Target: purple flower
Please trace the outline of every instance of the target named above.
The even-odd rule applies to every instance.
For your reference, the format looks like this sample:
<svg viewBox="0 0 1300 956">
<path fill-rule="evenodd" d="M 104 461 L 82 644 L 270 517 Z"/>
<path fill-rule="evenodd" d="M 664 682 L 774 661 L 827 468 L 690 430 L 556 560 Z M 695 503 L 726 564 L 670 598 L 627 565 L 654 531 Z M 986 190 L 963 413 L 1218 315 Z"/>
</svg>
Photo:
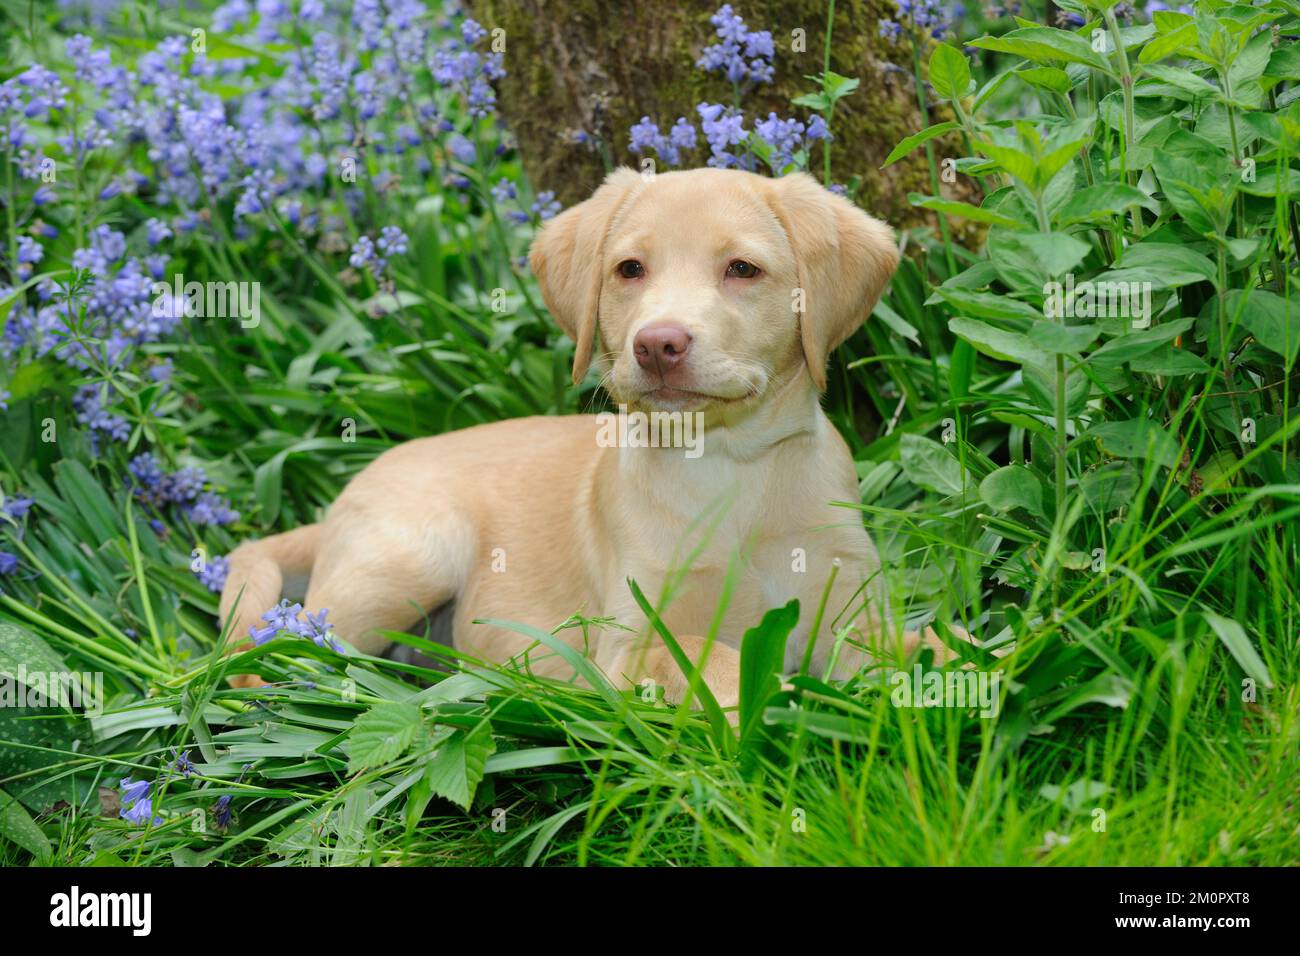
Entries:
<svg viewBox="0 0 1300 956">
<path fill-rule="evenodd" d="M 132 824 L 145 825 L 152 821 L 155 826 L 163 824 L 162 817 L 153 817 L 152 798 L 150 794 L 151 783 L 147 781 L 134 781 L 129 777 L 120 780 L 120 801 L 122 805 L 118 815 Z"/>
<path fill-rule="evenodd" d="M 336 637 L 332 634 L 333 624 L 326 621 L 329 609 L 322 609 L 317 615 L 307 611 L 305 623 L 300 623 L 298 632 L 302 637 L 312 639 L 318 646 L 331 648 L 341 653 L 343 649 Z"/>
<path fill-rule="evenodd" d="M 44 251 L 41 246 L 28 236 L 19 236 L 17 240 L 17 263 L 38 263 L 43 257 Z"/>
<path fill-rule="evenodd" d="M 129 777 L 121 779 L 119 785 L 121 792 L 120 797 L 123 802 L 134 802 L 148 795 L 150 787 L 150 783 L 146 781 L 134 781 Z"/>
<path fill-rule="evenodd" d="M 560 212 L 562 207 L 559 201 L 555 199 L 553 191 L 548 190 L 539 193 L 531 207 L 532 212 L 542 221 L 552 218 Z"/>
<path fill-rule="evenodd" d="M 629 149 L 633 152 L 638 154 L 648 149 L 654 149 L 661 136 L 658 125 L 652 122 L 648 116 L 643 116 L 640 122 L 632 126 L 629 132 Z"/>
<path fill-rule="evenodd" d="M 696 107 L 701 119 L 701 128 L 712 152 L 707 165 L 720 168 L 743 167 L 747 164 L 740 158 L 728 152 L 730 147 L 743 143 L 747 138 L 747 134 L 743 127 L 744 120 L 743 113 L 724 107 L 719 104 L 701 103 Z"/>
<path fill-rule="evenodd" d="M 5 498 L 0 506 L 0 512 L 16 522 L 23 521 L 34 502 L 30 497 L 12 497 Z"/>
<path fill-rule="evenodd" d="M 696 131 L 693 125 L 683 117 L 679 117 L 667 136 L 662 134 L 658 125 L 645 116 L 629 130 L 629 150 L 638 156 L 649 150 L 654 150 L 658 157 L 670 166 L 677 166 L 681 164 L 680 150 L 685 149 L 693 149 L 696 142 Z"/>
<path fill-rule="evenodd" d="M 220 593 L 224 588 L 229 572 L 229 559 L 225 556 L 215 556 L 203 564 L 202 568 L 195 573 L 201 583 L 214 593 Z"/>
<path fill-rule="evenodd" d="M 131 428 L 125 418 L 111 413 L 103 407 L 99 388 L 93 384 L 81 387 L 74 395 L 72 399 L 78 422 L 90 430 L 94 439 L 94 432 L 100 432 L 114 441 L 124 442 L 130 437 Z"/>
<path fill-rule="evenodd" d="M 474 144 L 463 135 L 457 133 L 452 135 L 448 141 L 447 148 L 454 159 L 466 165 L 473 165 L 476 159 L 476 150 Z"/>
<path fill-rule="evenodd" d="M 676 148 L 682 150 L 689 150 L 694 148 L 696 144 L 696 128 L 684 117 L 679 117 L 669 133 L 669 141 Z"/>
<path fill-rule="evenodd" d="M 767 161 L 774 173 L 779 174 L 793 162 L 795 152 L 801 148 L 805 128 L 803 123 L 796 119 L 781 120 L 773 111 L 766 120 L 755 123 L 755 132 L 772 147 Z"/>
<path fill-rule="evenodd" d="M 13 573 L 18 566 L 18 559 L 14 554 L 0 550 L 0 575 L 9 575 Z"/>
<path fill-rule="evenodd" d="M 404 232 L 397 226 L 384 226 L 381 231 L 377 244 L 380 252 L 387 256 L 405 255 L 408 250 L 408 239 Z"/>
<path fill-rule="evenodd" d="M 915 40 L 929 38 L 942 40 L 951 29 L 951 13 L 937 0 L 897 0 L 901 19 L 898 23 L 888 20 L 881 21 L 879 31 L 881 36 L 891 40 L 897 40 L 905 30 Z"/>
<path fill-rule="evenodd" d="M 352 247 L 349 263 L 353 268 L 362 269 L 368 269 L 375 278 L 382 276 L 387 267 L 387 259 L 377 254 L 374 240 L 364 235 L 359 237 Z"/>
<path fill-rule="evenodd" d="M 468 47 L 472 47 L 488 36 L 488 31 L 484 28 L 476 21 L 471 18 L 466 18 L 461 25 L 461 33 L 464 44 Z"/>
<path fill-rule="evenodd" d="M 491 192 L 494 199 L 499 203 L 504 203 L 516 199 L 518 195 L 516 185 L 510 180 L 503 178 L 492 187 Z"/>
<path fill-rule="evenodd" d="M 172 230 L 163 222 L 156 218 L 151 218 L 146 223 L 146 236 L 148 243 L 151 247 L 156 246 L 160 243 L 173 236 Z"/>
<path fill-rule="evenodd" d="M 775 53 L 774 42 L 770 31 L 749 31 L 741 17 L 734 12 L 730 4 L 724 4 L 709 20 L 716 27 L 717 42 L 705 48 L 696 66 L 706 71 L 723 73 L 733 85 L 769 83 L 775 74 L 772 59 Z"/>
<path fill-rule="evenodd" d="M 186 466 L 171 474 L 164 477 L 161 484 L 161 493 L 166 501 L 173 504 L 184 504 L 192 501 L 200 494 L 207 479 L 204 470 L 197 466 Z"/>
<path fill-rule="evenodd" d="M 195 768 L 189 757 L 190 750 L 178 753 L 178 748 L 172 748 L 172 754 L 173 758 L 172 769 L 187 778 L 195 772 Z"/>
<path fill-rule="evenodd" d="M 222 795 L 215 803 L 213 809 L 215 821 L 218 828 L 223 830 L 227 828 L 231 822 L 232 814 L 230 807 L 232 799 L 232 795 Z"/>
<path fill-rule="evenodd" d="M 259 629 L 254 625 L 250 625 L 249 634 L 254 644 L 259 646 L 267 642 L 277 634 L 286 630 L 298 635 L 302 625 L 297 616 L 302 610 L 301 604 L 295 603 L 291 604 L 287 599 L 282 599 L 280 603 L 262 615 L 261 618 L 267 625 Z"/>
<path fill-rule="evenodd" d="M 185 511 L 194 524 L 202 526 L 222 526 L 231 524 L 239 520 L 239 512 L 231 510 L 228 500 L 209 490 L 198 495 L 197 500 Z"/>
<path fill-rule="evenodd" d="M 140 486 L 146 489 L 153 489 L 159 486 L 163 478 L 164 473 L 155 456 L 151 453 L 146 452 L 138 455 L 128 463 L 128 472 Z"/>
</svg>

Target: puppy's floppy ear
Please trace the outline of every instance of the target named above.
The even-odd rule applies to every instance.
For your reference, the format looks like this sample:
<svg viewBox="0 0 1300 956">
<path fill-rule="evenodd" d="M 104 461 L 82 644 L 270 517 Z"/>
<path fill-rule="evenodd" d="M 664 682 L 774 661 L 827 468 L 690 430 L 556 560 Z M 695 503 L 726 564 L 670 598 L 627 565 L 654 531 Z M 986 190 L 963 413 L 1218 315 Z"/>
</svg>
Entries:
<svg viewBox="0 0 1300 956">
<path fill-rule="evenodd" d="M 530 248 L 530 266 L 539 283 L 545 303 L 559 325 L 576 343 L 572 376 L 574 384 L 581 382 L 591 362 L 603 276 L 602 252 L 612 219 L 641 179 L 633 169 L 621 168 L 611 173 L 590 198 L 555 217 L 543 227 Z"/>
<path fill-rule="evenodd" d="M 888 225 L 867 215 L 846 199 L 827 190 L 806 173 L 795 173 L 768 182 L 768 202 L 786 233 L 794 253 L 804 308 L 800 323 L 802 349 L 813 380 L 819 391 L 827 387 L 825 365 L 830 352 L 845 340 L 867 319 L 900 260 L 893 231 Z"/>
</svg>

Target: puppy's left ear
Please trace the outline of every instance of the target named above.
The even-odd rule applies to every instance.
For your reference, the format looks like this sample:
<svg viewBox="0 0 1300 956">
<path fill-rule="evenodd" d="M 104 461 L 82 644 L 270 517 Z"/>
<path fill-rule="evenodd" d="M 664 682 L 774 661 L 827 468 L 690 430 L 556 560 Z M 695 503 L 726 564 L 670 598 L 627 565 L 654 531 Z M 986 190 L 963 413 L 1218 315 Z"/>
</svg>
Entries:
<svg viewBox="0 0 1300 956">
<path fill-rule="evenodd" d="M 582 381 L 591 362 L 603 276 L 603 252 L 606 237 L 615 214 L 642 178 L 632 169 L 621 168 L 611 173 L 591 197 L 557 216 L 545 225 L 532 244 L 529 257 L 530 267 L 537 278 L 547 307 L 560 326 L 576 343 L 572 380 L 575 385 Z"/>
<path fill-rule="evenodd" d="M 786 233 L 794 253 L 803 306 L 800 322 L 802 349 L 812 378 L 819 391 L 827 387 L 825 367 L 830 352 L 847 338 L 867 319 L 899 263 L 899 254 L 892 228 L 868 215 L 846 199 L 827 190 L 806 173 L 795 173 L 768 182 L 768 202 Z"/>
</svg>

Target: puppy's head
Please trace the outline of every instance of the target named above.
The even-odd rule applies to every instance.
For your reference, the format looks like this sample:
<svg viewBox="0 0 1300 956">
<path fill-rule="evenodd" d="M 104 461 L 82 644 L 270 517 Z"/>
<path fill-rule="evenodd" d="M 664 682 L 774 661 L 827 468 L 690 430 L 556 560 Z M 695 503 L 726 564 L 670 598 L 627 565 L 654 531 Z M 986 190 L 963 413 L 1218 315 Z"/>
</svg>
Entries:
<svg viewBox="0 0 1300 956">
<path fill-rule="evenodd" d="M 806 370 L 817 387 L 824 390 L 826 356 L 866 319 L 899 261 L 891 229 L 801 173 L 775 180 L 735 170 L 700 169 L 645 178 L 628 168 L 613 172 L 591 198 L 549 221 L 532 245 L 530 262 L 551 313 L 577 344 L 573 372 L 575 384 L 585 376 L 600 338 L 596 361 L 611 396 L 617 401 L 653 409 L 691 410 L 758 399 L 772 386 Z"/>
</svg>

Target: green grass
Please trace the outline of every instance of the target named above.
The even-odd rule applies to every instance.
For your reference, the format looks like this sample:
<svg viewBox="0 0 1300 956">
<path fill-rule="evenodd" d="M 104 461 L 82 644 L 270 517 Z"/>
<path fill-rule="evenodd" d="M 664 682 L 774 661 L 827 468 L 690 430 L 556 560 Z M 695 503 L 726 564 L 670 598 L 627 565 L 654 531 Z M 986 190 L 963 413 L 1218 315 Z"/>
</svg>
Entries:
<svg viewBox="0 0 1300 956">
<path fill-rule="evenodd" d="M 601 408 L 594 381 L 568 386 L 572 350 L 545 313 L 533 279 L 517 266 L 537 223 L 511 224 L 484 186 L 521 173 L 492 121 L 470 121 L 455 93 L 429 93 L 480 149 L 474 166 L 452 164 L 440 137 L 420 149 L 472 181 L 465 190 L 418 171 L 418 155 L 371 157 L 350 207 L 329 186 L 307 197 L 346 242 L 397 223 L 411 236 L 411 253 L 392 259 L 396 300 L 346 272 L 346 256 L 268 216 L 235 240 L 231 194 L 211 203 L 214 233 L 177 238 L 168 248 L 174 272 L 263 282 L 263 326 L 190 320 L 179 335 L 143 346 L 130 367 L 74 370 L 49 355 L 22 352 L 2 371 L 11 406 L 0 414 L 0 489 L 36 499 L 23 525 L 0 530 L 21 570 L 0 580 L 0 671 L 23 665 L 103 674 L 104 714 L 0 707 L 0 863 L 78 865 L 1294 865 L 1300 852 L 1300 577 L 1300 468 L 1297 464 L 1294 192 L 1212 178 L 1244 148 L 1263 170 L 1291 169 L 1300 132 L 1294 63 L 1265 54 L 1256 77 L 1235 76 L 1244 145 L 1227 137 L 1227 110 L 1183 93 L 1184 75 L 1145 75 L 1174 89 L 1125 102 L 1115 55 L 1067 75 L 1050 55 L 1039 64 L 1070 80 L 1069 103 L 1051 88 L 1056 73 L 992 82 L 1043 53 L 1028 46 L 985 55 L 973 99 L 951 53 L 932 83 L 938 100 L 958 100 L 972 174 L 989 198 L 957 214 L 993 225 L 978 252 L 946 244 L 930 229 L 904 235 L 908 255 L 875 317 L 834 357 L 826 409 L 851 445 L 862 487 L 843 520 L 865 522 L 880 548 L 895 606 L 910 623 L 957 620 L 1006 656 L 956 645 L 975 671 L 1001 673 L 999 712 L 894 706 L 884 666 L 835 687 L 807 674 L 759 687 L 742 706 L 743 736 L 701 712 L 656 705 L 589 672 L 586 688 L 455 656 L 414 636 L 401 639 L 445 660 L 455 675 L 283 639 L 228 657 L 214 623 L 216 598 L 190 570 L 246 538 L 314 521 L 351 476 L 393 443 L 485 421 Z M 1057 250 L 1080 279 L 1105 275 L 1144 241 L 1158 298 L 1151 341 L 1121 321 L 1042 321 L 1041 264 L 1017 251 L 1016 235 Z M 45 212 L 62 230 L 39 267 L 66 283 L 77 226 L 111 221 L 138 245 L 149 198 L 90 199 L 126 158 L 148 167 L 140 147 L 126 144 L 80 168 L 74 204 Z M 233 527 L 196 526 L 181 509 L 148 510 L 131 493 L 125 464 L 147 448 L 169 468 L 198 463 L 243 514 Z M 131 435 L 94 453 L 69 404 L 74 389 L 98 381 Z M 2 20 L 8 62 L 66 64 L 54 21 Z M 178 26 L 138 12 L 104 29 L 114 51 L 132 58 Z M 156 780 L 157 825 L 135 825 L 116 815 L 119 780 Z M 747 661 L 785 640 L 776 615 L 756 626 Z M 1217 82 L 1219 71 L 1192 45 L 1170 59 Z M 176 363 L 172 388 L 160 392 L 142 372 L 163 357 Z M 227 677 L 258 672 L 271 688 L 230 690 Z M 1223 11 L 1204 37 L 1243 38 Z M 1096 188 L 1097 207 L 1076 220 L 1072 197 Z M 193 776 L 168 771 L 174 749 L 191 752 Z M 1128 34 L 1132 70 L 1153 34 Z M 1279 5 L 1257 5 L 1289 30 L 1296 18 Z M 267 82 L 260 62 L 226 84 Z M 396 191 L 375 188 L 381 170 L 403 174 Z M 531 632 L 539 655 L 560 646 L 548 633 Z M 1138 128 L 1130 140 L 1118 119 L 1130 107 Z M 576 618 L 557 627 L 611 626 Z M 1028 116 L 1033 131 L 1001 122 Z M 52 416 L 58 441 L 41 440 Z"/>
</svg>

